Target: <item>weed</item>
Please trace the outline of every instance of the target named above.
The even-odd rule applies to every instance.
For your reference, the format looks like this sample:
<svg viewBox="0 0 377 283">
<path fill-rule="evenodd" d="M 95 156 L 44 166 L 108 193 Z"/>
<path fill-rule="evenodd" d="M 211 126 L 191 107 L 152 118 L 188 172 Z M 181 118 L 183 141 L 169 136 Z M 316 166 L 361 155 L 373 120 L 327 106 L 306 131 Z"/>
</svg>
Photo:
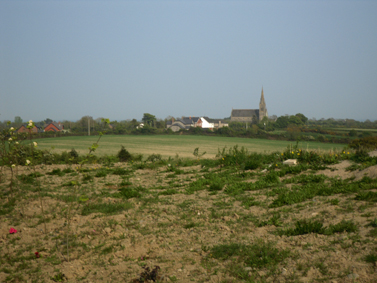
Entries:
<svg viewBox="0 0 377 283">
<path fill-rule="evenodd" d="M 243 262 L 247 266 L 259 269 L 266 267 L 271 267 L 275 266 L 286 259 L 291 253 L 287 250 L 280 250 L 274 247 L 274 244 L 270 242 L 266 243 L 260 240 L 255 243 L 256 244 L 250 245 L 235 243 L 218 245 L 214 246 L 211 250 L 212 257 L 217 259 L 226 260 L 233 258 L 238 262 Z"/>
<path fill-rule="evenodd" d="M 368 227 L 372 227 L 377 228 L 377 218 L 374 218 L 374 220 L 370 220 L 370 222 L 365 226 Z"/>
<path fill-rule="evenodd" d="M 118 158 L 120 162 L 126 162 L 130 160 L 131 160 L 132 157 L 130 153 L 126 150 L 124 146 L 121 146 L 121 148 L 117 155 Z"/>
<path fill-rule="evenodd" d="M 307 234 L 314 233 L 323 234 L 325 230 L 322 223 L 317 220 L 311 221 L 313 220 L 302 219 L 304 220 L 300 220 L 295 223 L 295 228 L 291 229 L 283 230 L 278 230 L 276 233 L 279 235 L 294 236 Z"/>
<path fill-rule="evenodd" d="M 58 169 L 54 169 L 50 172 L 49 172 L 45 174 L 52 175 L 63 176 L 65 175 L 65 171 L 64 173 L 59 167 Z"/>
<path fill-rule="evenodd" d="M 377 254 L 375 253 L 371 253 L 367 255 L 364 258 L 365 261 L 369 263 L 371 263 L 375 265 L 377 262 Z"/>
</svg>

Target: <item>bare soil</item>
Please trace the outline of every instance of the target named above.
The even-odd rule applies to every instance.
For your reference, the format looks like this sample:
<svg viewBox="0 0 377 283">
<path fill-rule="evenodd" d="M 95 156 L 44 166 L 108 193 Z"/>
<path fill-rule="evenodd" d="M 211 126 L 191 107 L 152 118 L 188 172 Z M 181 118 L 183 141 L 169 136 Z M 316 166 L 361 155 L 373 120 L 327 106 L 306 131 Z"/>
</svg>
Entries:
<svg viewBox="0 0 377 283">
<path fill-rule="evenodd" d="M 370 235 L 372 228 L 365 226 L 377 216 L 377 202 L 355 201 L 355 194 L 320 197 L 295 205 L 278 208 L 269 208 L 265 205 L 246 208 L 238 201 L 221 192 L 215 194 L 206 189 L 190 194 L 183 194 L 189 183 L 202 177 L 201 166 L 183 167 L 185 173 L 170 178 L 165 166 L 154 169 L 141 169 L 134 171 L 128 180 L 135 187 L 150 188 L 150 195 L 145 198 L 132 198 L 128 200 L 111 197 L 112 193 L 117 192 L 123 179 L 119 176 L 110 174 L 102 178 L 94 177 L 92 181 L 82 183 L 83 174 L 95 176 L 91 171 L 73 176 L 69 173 L 62 177 L 45 174 L 55 169 L 66 169 L 67 165 L 46 166 L 36 166 L 35 170 L 43 175 L 40 179 L 44 195 L 42 199 L 46 220 L 46 232 L 43 222 L 42 209 L 37 190 L 32 186 L 22 185 L 25 193 L 19 200 L 11 213 L 0 216 L 0 251 L 7 260 L 0 267 L 0 282 L 51 282 L 63 274 L 62 280 L 70 282 L 136 282 L 146 266 L 152 268 L 160 266 L 159 282 L 244 282 L 230 273 L 232 261 L 228 260 L 222 261 L 211 257 L 211 246 L 234 242 L 252 244 L 258 241 L 271 242 L 279 249 L 288 249 L 293 254 L 272 272 L 267 269 L 248 269 L 250 277 L 260 282 L 377 282 L 376 266 L 363 260 L 368 254 L 377 250 L 377 236 Z M 283 225 L 287 227 L 298 219 L 323 217 L 326 225 L 338 223 L 343 220 L 351 220 L 358 224 L 358 233 L 340 233 L 332 235 L 309 234 L 289 237 L 274 234 L 277 228 L 273 225 L 257 227 L 249 220 L 251 216 L 263 220 L 268 219 L 276 210 L 282 214 Z M 351 163 L 344 161 L 318 173 L 331 177 L 360 179 L 364 177 L 377 178 L 377 165 L 364 170 L 351 172 L 345 170 Z M 95 212 L 84 216 L 82 212 L 84 207 L 95 202 L 101 197 L 103 204 L 130 203 L 133 207 L 111 215 Z M 73 195 L 72 187 L 61 186 L 72 180 L 78 180 L 81 184 L 75 199 L 83 198 L 82 202 L 72 201 L 62 196 Z M 154 197 L 159 191 L 159 186 L 174 188 L 179 193 Z M 246 196 L 254 196 L 257 201 L 268 201 L 261 191 L 249 191 Z M 9 190 L 10 171 L 4 171 L 2 189 Z M 33 169 L 25 167 L 18 169 L 17 175 L 34 173 Z M 91 165 L 86 167 L 96 173 L 102 165 Z M 129 169 L 130 165 L 119 163 L 114 166 Z M 67 222 L 67 212 L 71 208 L 71 220 Z M 245 182 L 254 182 L 256 178 L 245 178 Z M 330 202 L 334 199 L 340 200 L 336 206 Z M 18 233 L 10 234 L 10 228 L 15 228 Z M 35 256 L 35 252 L 39 252 L 40 257 Z M 67 246 L 67 232 L 69 237 Z"/>
</svg>

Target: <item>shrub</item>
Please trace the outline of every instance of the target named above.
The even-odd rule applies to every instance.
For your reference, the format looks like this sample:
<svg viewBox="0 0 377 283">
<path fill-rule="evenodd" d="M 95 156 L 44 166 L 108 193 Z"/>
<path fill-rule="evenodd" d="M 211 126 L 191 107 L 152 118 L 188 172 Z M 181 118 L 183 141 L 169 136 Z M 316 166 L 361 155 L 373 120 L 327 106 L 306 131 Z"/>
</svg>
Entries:
<svg viewBox="0 0 377 283">
<path fill-rule="evenodd" d="M 162 160 L 162 156 L 159 154 L 152 154 L 151 156 L 150 154 L 146 160 L 146 161 L 157 162 L 155 161 L 160 161 Z"/>
<path fill-rule="evenodd" d="M 78 158 L 79 156 L 77 152 L 73 147 L 69 153 L 69 155 L 73 158 Z"/>
<path fill-rule="evenodd" d="M 117 157 L 118 157 L 120 162 L 126 162 L 130 160 L 131 160 L 132 157 L 130 153 L 126 150 L 124 146 L 121 146 L 121 150 L 118 152 Z"/>
<path fill-rule="evenodd" d="M 370 137 L 365 137 L 360 139 L 356 139 L 352 141 L 349 145 L 350 148 L 357 149 L 363 148 L 369 150 L 373 150 L 377 149 L 377 137 L 373 136 L 368 136 Z"/>
</svg>

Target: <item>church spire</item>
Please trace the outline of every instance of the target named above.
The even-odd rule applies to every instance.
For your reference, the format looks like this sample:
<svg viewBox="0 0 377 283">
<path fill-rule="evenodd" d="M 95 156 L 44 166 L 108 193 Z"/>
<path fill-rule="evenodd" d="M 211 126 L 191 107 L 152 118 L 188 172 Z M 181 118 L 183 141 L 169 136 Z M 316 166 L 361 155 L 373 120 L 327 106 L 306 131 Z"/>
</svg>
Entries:
<svg viewBox="0 0 377 283">
<path fill-rule="evenodd" d="M 268 117 L 266 105 L 265 101 L 264 96 L 263 86 L 262 85 L 261 96 L 259 106 L 259 121 L 261 121 L 264 117 Z"/>
<path fill-rule="evenodd" d="M 260 105 L 263 104 L 265 106 L 264 94 L 263 89 L 263 85 L 262 87 L 261 94 Z"/>
</svg>

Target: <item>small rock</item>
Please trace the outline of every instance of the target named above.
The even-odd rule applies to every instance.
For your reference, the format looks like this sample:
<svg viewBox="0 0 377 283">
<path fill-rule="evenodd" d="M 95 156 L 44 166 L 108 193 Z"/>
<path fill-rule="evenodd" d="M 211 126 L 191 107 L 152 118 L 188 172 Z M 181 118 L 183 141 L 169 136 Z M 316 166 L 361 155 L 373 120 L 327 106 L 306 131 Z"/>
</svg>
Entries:
<svg viewBox="0 0 377 283">
<path fill-rule="evenodd" d="M 220 228 L 227 231 L 231 231 L 232 230 L 228 227 L 224 225 L 225 226 L 220 226 Z"/>
<path fill-rule="evenodd" d="M 253 269 L 250 267 L 245 267 L 244 270 L 247 271 L 251 271 Z"/>
<path fill-rule="evenodd" d="M 360 276 L 356 273 L 352 273 L 347 276 L 349 279 L 356 279 Z"/>
<path fill-rule="evenodd" d="M 179 269 L 176 271 L 181 272 L 182 272 L 182 269 Z"/>
<path fill-rule="evenodd" d="M 318 214 L 319 213 L 316 212 L 312 213 L 312 216 L 317 216 Z"/>
<path fill-rule="evenodd" d="M 287 275 L 288 273 L 287 269 L 283 268 L 282 269 L 282 275 Z"/>
<path fill-rule="evenodd" d="M 297 163 L 297 159 L 287 159 L 289 160 L 285 160 L 283 163 L 283 164 L 288 165 L 290 166 L 298 164 Z"/>
<path fill-rule="evenodd" d="M 232 218 L 228 216 L 224 216 L 223 215 L 222 220 L 226 221 L 230 221 L 231 219 Z"/>
<path fill-rule="evenodd" d="M 264 271 L 258 271 L 259 276 L 263 277 L 264 276 L 266 275 L 266 272 Z"/>
<path fill-rule="evenodd" d="M 111 228 L 107 227 L 105 229 L 104 227 L 104 231 L 106 234 L 110 234 L 111 232 Z"/>
</svg>

